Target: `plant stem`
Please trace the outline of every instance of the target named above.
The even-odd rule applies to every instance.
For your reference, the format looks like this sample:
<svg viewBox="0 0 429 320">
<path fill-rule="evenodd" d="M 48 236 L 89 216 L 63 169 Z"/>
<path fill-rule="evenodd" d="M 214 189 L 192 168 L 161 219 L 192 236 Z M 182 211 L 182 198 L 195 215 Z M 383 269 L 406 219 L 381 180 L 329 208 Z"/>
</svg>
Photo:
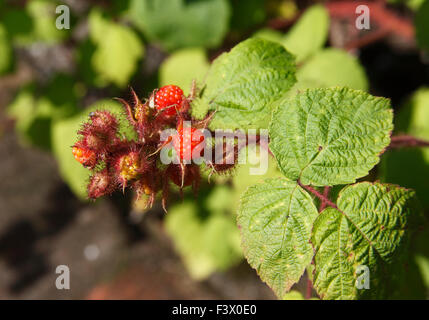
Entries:
<svg viewBox="0 0 429 320">
<path fill-rule="evenodd" d="M 312 296 L 312 292 L 313 288 L 312 283 L 310 279 L 307 279 L 307 285 L 305 299 L 307 300 L 311 298 Z"/>
<path fill-rule="evenodd" d="M 338 208 L 335 203 L 332 202 L 328 197 L 324 195 L 326 191 L 326 194 L 328 194 L 329 190 L 330 189 L 324 190 L 324 194 L 322 194 L 312 187 L 308 185 L 303 185 L 298 179 L 298 185 L 314 195 L 321 200 L 325 207 L 328 206 L 332 207 L 333 208 L 338 209 Z M 329 187 L 324 187 L 327 188 L 331 188 Z"/>
<path fill-rule="evenodd" d="M 326 186 L 324 187 L 323 196 L 327 199 L 329 199 L 329 193 L 331 188 L 330 186 Z M 327 204 L 325 200 L 326 199 L 321 199 L 321 201 L 319 209 L 319 213 L 323 211 L 326 208 Z"/>
<path fill-rule="evenodd" d="M 391 139 L 391 143 L 388 148 L 389 149 L 401 148 L 406 147 L 429 147 L 429 142 L 407 135 L 400 135 L 398 136 L 393 136 Z"/>
</svg>

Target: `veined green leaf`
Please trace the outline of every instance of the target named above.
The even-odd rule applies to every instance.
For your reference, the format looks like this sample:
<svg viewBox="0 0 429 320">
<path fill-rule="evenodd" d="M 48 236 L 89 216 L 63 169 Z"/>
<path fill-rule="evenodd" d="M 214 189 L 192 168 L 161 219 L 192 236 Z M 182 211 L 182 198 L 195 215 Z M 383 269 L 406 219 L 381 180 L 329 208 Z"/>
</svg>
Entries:
<svg viewBox="0 0 429 320">
<path fill-rule="evenodd" d="M 216 113 L 210 125 L 212 129 L 247 129 L 251 128 L 258 129 L 267 127 L 273 107 L 273 103 L 287 92 L 296 81 L 295 76 L 295 65 L 293 56 L 280 45 L 263 39 L 251 38 L 239 44 L 228 53 L 224 53 L 213 62 L 206 80 L 206 85 L 203 89 L 202 97 L 194 102 L 192 111 L 195 116 L 201 118 L 210 110 L 216 110 Z"/>
<path fill-rule="evenodd" d="M 313 222 L 317 215 L 317 210 L 310 195 L 295 182 L 289 181 L 283 178 L 274 178 L 253 186 L 248 189 L 241 199 L 238 217 L 238 225 L 241 230 L 242 244 L 246 258 L 251 266 L 255 268 L 262 280 L 266 282 L 274 291 L 278 297 L 284 297 L 285 293 L 299 280 L 313 256 L 313 250 L 309 240 Z"/>
<path fill-rule="evenodd" d="M 299 180 L 306 185 L 322 186 L 353 183 L 356 179 L 367 175 L 370 169 L 379 162 L 379 156 L 390 142 L 390 133 L 393 128 L 392 121 L 393 116 L 388 99 L 375 97 L 364 92 L 345 88 L 331 88 L 327 89 L 310 89 L 281 104 L 274 113 L 270 127 L 270 148 L 277 160 L 279 167 L 286 177 L 292 180 Z"/>
<path fill-rule="evenodd" d="M 389 283 L 393 282 L 396 275 L 392 271 L 394 265 L 402 262 L 402 250 L 407 246 L 409 232 L 421 216 L 415 200 L 414 191 L 392 185 L 374 184 L 365 182 L 344 188 L 340 193 L 337 201 L 338 209 L 332 208 L 325 209 L 314 222 L 311 240 L 316 250 L 315 258 L 314 287 L 323 299 L 383 298 L 389 295 Z M 364 272 L 369 278 L 369 289 L 358 289 L 356 280 L 365 280 Z"/>
</svg>

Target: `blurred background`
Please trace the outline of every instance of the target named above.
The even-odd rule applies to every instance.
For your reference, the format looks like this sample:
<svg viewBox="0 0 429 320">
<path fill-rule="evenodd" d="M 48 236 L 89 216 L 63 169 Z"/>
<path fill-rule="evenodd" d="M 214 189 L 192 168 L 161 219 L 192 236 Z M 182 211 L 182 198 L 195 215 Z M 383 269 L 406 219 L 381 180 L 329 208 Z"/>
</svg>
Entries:
<svg viewBox="0 0 429 320">
<path fill-rule="evenodd" d="M 76 140 L 76 131 L 92 109 L 103 108 L 118 113 L 120 109 L 112 97 L 130 98 L 129 86 L 133 87 L 141 98 L 146 98 L 156 88 L 166 84 L 177 84 L 188 92 L 193 78 L 201 84 L 212 60 L 246 38 L 260 37 L 281 43 L 298 58 L 298 82 L 289 94 L 294 95 L 297 90 L 312 87 L 346 86 L 391 98 L 396 117 L 396 134 L 409 134 L 429 141 L 429 0 L 352 1 L 266 0 L 0 0 L 0 299 L 274 299 L 274 295 L 243 259 L 235 217 L 239 195 L 249 186 L 264 178 L 279 174 L 273 161 L 266 176 L 249 176 L 247 166 L 238 167 L 231 176 L 216 177 L 210 184 L 204 179 L 198 199 L 187 193 L 182 201 L 178 194 L 171 197 L 166 215 L 158 203 L 148 212 L 131 191 L 89 202 L 85 197 L 89 172 L 73 159 L 71 147 Z M 416 189 L 424 210 L 429 213 L 429 148 L 387 150 L 380 164 L 363 180 L 381 180 Z M 413 241 L 407 284 L 403 291 L 403 298 L 427 298 L 429 285 L 429 233 L 426 225 Z M 70 270 L 70 290 L 58 290 L 55 286 L 57 265 L 67 265 Z M 356 6 L 364 3 L 370 10 L 370 29 L 356 28 Z M 63 11 L 56 11 L 58 5 L 66 5 L 70 12 L 70 28 L 58 29 L 55 24 Z M 306 291 L 305 275 L 289 298 L 300 299 Z"/>
</svg>

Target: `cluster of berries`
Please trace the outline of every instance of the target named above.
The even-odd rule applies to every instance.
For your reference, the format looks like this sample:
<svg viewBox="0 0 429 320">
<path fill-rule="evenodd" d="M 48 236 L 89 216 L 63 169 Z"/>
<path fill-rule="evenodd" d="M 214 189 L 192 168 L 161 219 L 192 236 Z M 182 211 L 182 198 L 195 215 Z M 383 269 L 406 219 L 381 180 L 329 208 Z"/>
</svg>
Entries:
<svg viewBox="0 0 429 320">
<path fill-rule="evenodd" d="M 200 157 L 206 142 L 202 130 L 206 128 L 213 114 L 209 114 L 205 119 L 198 121 L 192 119 L 189 112 L 196 90 L 194 85 L 189 96 L 185 97 L 183 91 L 178 87 L 171 84 L 154 91 L 149 99 L 142 103 L 135 92 L 131 89 L 133 100 L 131 104 L 122 99 L 117 99 L 124 107 L 128 121 L 137 133 L 138 140 L 127 140 L 119 135 L 119 120 L 108 111 L 97 111 L 90 113 L 89 119 L 78 132 L 80 139 L 73 147 L 72 151 L 76 160 L 93 172 L 88 185 L 88 197 L 94 199 L 110 193 L 118 189 L 124 190 L 128 185 L 134 188 L 139 198 L 144 194 L 148 195 L 147 205 L 151 207 L 158 192 L 162 192 L 162 203 L 165 211 L 170 181 L 181 188 L 191 185 L 196 193 L 201 178 L 200 173 L 200 166 L 191 161 L 196 152 Z M 179 160 L 167 165 L 162 164 L 158 154 L 163 147 L 171 143 Z M 217 164 L 213 161 L 210 166 L 212 171 L 220 173 L 230 170 L 235 164 Z M 160 137 L 162 130 L 175 127 L 177 133 L 165 141 L 161 141 Z M 192 123 L 190 127 L 185 127 L 184 122 Z M 194 152 L 197 147 L 202 151 Z"/>
</svg>

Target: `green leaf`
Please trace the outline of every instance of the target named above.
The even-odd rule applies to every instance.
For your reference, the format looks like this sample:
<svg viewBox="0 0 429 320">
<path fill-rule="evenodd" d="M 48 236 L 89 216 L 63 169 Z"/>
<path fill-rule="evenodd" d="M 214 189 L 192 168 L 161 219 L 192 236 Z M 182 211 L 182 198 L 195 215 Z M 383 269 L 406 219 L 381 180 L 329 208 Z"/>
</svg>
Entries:
<svg viewBox="0 0 429 320">
<path fill-rule="evenodd" d="M 210 125 L 214 129 L 233 129 L 266 128 L 270 118 L 274 102 L 285 94 L 296 81 L 295 76 L 295 65 L 293 56 L 280 45 L 263 39 L 251 38 L 239 44 L 228 53 L 224 53 L 214 61 L 208 74 L 201 99 L 196 100 L 193 105 L 192 111 L 195 116 L 200 118 L 206 114 L 209 109 L 217 111 Z"/>
<path fill-rule="evenodd" d="M 182 258 L 188 271 L 193 278 L 201 280 L 206 278 L 216 271 L 220 271 L 225 270 L 238 262 L 242 259 L 242 255 L 240 246 L 239 233 L 235 225 L 234 220 L 230 214 L 225 211 L 227 209 L 225 199 L 228 199 L 229 189 L 225 186 L 219 186 L 210 192 L 204 203 L 195 203 L 195 200 L 187 199 L 184 203 L 176 205 L 170 208 L 165 220 L 166 231 L 174 241 L 175 248 Z M 205 197 L 200 195 L 199 200 Z"/>
<path fill-rule="evenodd" d="M 368 80 L 364 68 L 360 65 L 359 60 L 355 57 L 342 50 L 330 48 L 318 52 L 305 63 L 297 72 L 297 77 L 298 81 L 294 88 L 289 92 L 293 93 L 297 89 L 302 90 L 308 88 L 314 88 L 340 86 L 348 87 L 352 89 L 367 91 L 368 89 Z"/>
<path fill-rule="evenodd" d="M 185 94 L 189 93 L 192 81 L 192 80 L 196 80 L 197 84 L 201 84 L 210 66 L 204 49 L 198 48 L 194 48 L 192 49 L 184 49 L 176 52 L 168 57 L 162 64 L 159 71 L 160 82 L 160 86 L 171 84 L 177 85 L 184 90 Z"/>
<path fill-rule="evenodd" d="M 125 87 L 128 83 L 129 79 L 137 68 L 137 63 L 144 53 L 144 48 L 138 36 L 129 28 L 103 18 L 99 11 L 93 10 L 90 15 L 89 20 L 91 40 L 97 45 L 92 57 L 92 65 L 94 69 L 99 75 L 102 82 L 99 84 L 104 85 L 104 82 L 112 82 L 121 87 Z"/>
<path fill-rule="evenodd" d="M 241 230 L 242 244 L 246 258 L 251 266 L 255 268 L 262 280 L 268 284 L 279 297 L 283 297 L 288 290 L 299 280 L 313 256 L 313 250 L 309 240 L 312 224 L 318 213 L 309 194 L 294 182 L 281 178 L 267 179 L 264 183 L 251 186 L 242 197 L 238 217 L 238 225 Z"/>
<path fill-rule="evenodd" d="M 12 48 L 6 31 L 4 27 L 0 24 L 0 75 L 10 70 L 13 56 Z"/>
<path fill-rule="evenodd" d="M 314 286 L 321 298 L 330 299 L 384 298 L 390 294 L 389 289 L 396 275 L 391 270 L 402 261 L 402 255 L 408 244 L 410 230 L 420 218 L 420 213 L 416 204 L 414 191 L 405 189 L 398 186 L 364 182 L 344 188 L 340 193 L 337 201 L 338 209 L 330 208 L 324 210 L 314 222 L 311 240 L 315 248 L 315 259 Z M 370 283 L 370 289 L 358 289 L 355 282 L 363 272 L 356 273 L 359 265 L 368 267 Z"/>
<path fill-rule="evenodd" d="M 296 55 L 297 63 L 300 63 L 322 48 L 326 41 L 329 29 L 329 15 L 325 7 L 321 5 L 314 5 L 306 11 L 298 21 L 282 40 L 283 45 L 291 52 Z"/>
<path fill-rule="evenodd" d="M 220 44 L 227 31 L 230 12 L 229 2 L 225 0 L 195 0 L 191 1 L 179 0 L 132 0 L 130 5 L 129 16 L 134 23 L 147 37 L 152 42 L 158 42 L 167 50 L 171 50 L 188 47 L 215 47 Z"/>
<path fill-rule="evenodd" d="M 392 122 L 392 112 L 388 99 L 371 96 L 367 93 L 346 88 L 331 88 L 329 89 L 311 89 L 299 94 L 293 99 L 286 101 L 274 112 L 270 128 L 270 148 L 277 160 L 279 167 L 286 177 L 292 180 L 299 180 L 306 185 L 323 186 L 353 183 L 358 178 L 365 176 L 379 161 L 379 156 L 390 142 L 390 133 L 393 127 Z"/>
<path fill-rule="evenodd" d="M 77 197 L 83 200 L 87 198 L 86 186 L 89 181 L 90 171 L 74 159 L 71 148 L 76 142 L 78 138 L 77 132 L 83 123 L 88 120 L 88 115 L 91 111 L 100 110 L 108 110 L 110 111 L 119 117 L 122 117 L 122 107 L 116 102 L 109 100 L 102 100 L 97 102 L 74 117 L 61 120 L 54 122 L 52 126 L 52 134 L 51 136 L 53 153 L 57 160 L 61 176 L 68 184 Z M 121 133 L 127 130 L 124 126 L 125 124 L 121 120 Z"/>
<path fill-rule="evenodd" d="M 429 1 L 427 0 L 419 7 L 419 8 L 416 14 L 415 19 L 416 36 L 418 45 L 423 49 L 425 50 L 429 50 Z"/>
</svg>

